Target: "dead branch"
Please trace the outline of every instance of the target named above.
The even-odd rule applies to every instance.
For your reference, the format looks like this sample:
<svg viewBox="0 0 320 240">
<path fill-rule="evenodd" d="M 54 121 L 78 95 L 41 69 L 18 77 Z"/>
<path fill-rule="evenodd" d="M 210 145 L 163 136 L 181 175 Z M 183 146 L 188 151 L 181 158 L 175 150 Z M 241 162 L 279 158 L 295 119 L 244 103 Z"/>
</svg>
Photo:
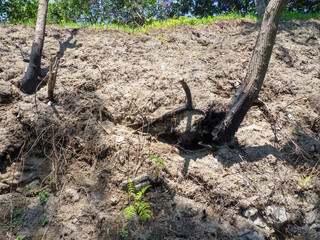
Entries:
<svg viewBox="0 0 320 240">
<path fill-rule="evenodd" d="M 54 100 L 54 98 L 53 93 L 56 81 L 56 78 L 59 66 L 59 59 L 56 57 L 54 57 L 51 61 L 49 72 L 48 83 L 48 97 L 51 102 L 55 101 Z"/>
<path fill-rule="evenodd" d="M 183 88 L 185 92 L 187 100 L 186 99 L 186 104 L 170 111 L 166 113 L 161 116 L 150 121 L 145 124 L 142 122 L 129 125 L 127 126 L 132 127 L 139 127 L 138 131 L 139 130 L 142 130 L 148 127 L 149 126 L 154 124 L 165 119 L 173 116 L 177 114 L 181 113 L 185 111 L 195 111 L 201 113 L 199 114 L 204 114 L 204 111 L 200 109 L 195 109 L 193 106 L 192 101 L 192 97 L 190 89 L 185 81 L 183 79 L 179 81 Z"/>
<path fill-rule="evenodd" d="M 29 55 L 25 52 L 23 50 L 21 44 L 19 44 L 15 43 L 15 46 L 20 49 L 20 53 L 22 57 L 24 62 L 29 62 Z"/>
</svg>

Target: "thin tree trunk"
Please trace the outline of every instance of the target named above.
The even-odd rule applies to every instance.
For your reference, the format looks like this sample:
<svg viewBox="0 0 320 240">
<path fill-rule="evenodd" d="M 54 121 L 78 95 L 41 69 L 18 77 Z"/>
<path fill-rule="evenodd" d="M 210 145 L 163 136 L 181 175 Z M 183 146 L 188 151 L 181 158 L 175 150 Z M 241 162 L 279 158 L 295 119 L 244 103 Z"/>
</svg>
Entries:
<svg viewBox="0 0 320 240">
<path fill-rule="evenodd" d="M 241 86 L 233 97 L 231 105 L 225 118 L 212 132 L 213 140 L 217 142 L 229 141 L 235 134 L 249 109 L 257 98 L 264 80 L 267 70 L 273 47 L 275 40 L 279 22 L 282 14 L 290 0 L 271 0 L 266 9 L 259 34 L 256 43 L 252 58 L 251 59 L 246 77 Z"/>
<path fill-rule="evenodd" d="M 263 17 L 265 10 L 268 4 L 268 0 L 254 0 L 255 4 L 256 11 L 259 17 Z"/>
<path fill-rule="evenodd" d="M 43 46 L 45 35 L 45 30 L 46 20 L 48 5 L 48 0 L 40 0 L 39 3 L 35 33 L 35 38 L 32 47 L 30 56 L 29 65 L 27 71 L 25 75 L 21 81 L 20 86 L 20 90 L 28 94 L 31 94 L 35 92 L 37 87 L 41 81 L 41 58 Z"/>
</svg>

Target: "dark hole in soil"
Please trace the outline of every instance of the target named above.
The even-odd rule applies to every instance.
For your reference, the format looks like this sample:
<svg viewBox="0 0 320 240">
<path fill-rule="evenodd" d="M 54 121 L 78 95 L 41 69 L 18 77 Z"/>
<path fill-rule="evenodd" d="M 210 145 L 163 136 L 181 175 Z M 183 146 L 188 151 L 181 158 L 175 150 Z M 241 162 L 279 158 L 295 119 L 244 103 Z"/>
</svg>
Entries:
<svg viewBox="0 0 320 240">
<path fill-rule="evenodd" d="M 20 145 L 19 147 L 13 146 L 9 146 L 7 150 L 1 153 L 0 154 L 0 173 L 2 174 L 6 173 L 6 169 L 10 164 L 10 158 L 12 162 L 13 161 L 14 161 L 18 155 L 20 150 Z"/>
</svg>

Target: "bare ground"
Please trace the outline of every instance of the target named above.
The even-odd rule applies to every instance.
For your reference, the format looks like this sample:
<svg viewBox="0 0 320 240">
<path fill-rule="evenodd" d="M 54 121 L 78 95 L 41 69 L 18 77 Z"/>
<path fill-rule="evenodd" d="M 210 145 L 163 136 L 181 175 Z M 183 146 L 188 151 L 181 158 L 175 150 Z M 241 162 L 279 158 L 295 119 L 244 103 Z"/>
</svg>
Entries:
<svg viewBox="0 0 320 240">
<path fill-rule="evenodd" d="M 57 54 L 61 61 L 55 92 L 55 104 L 48 102 L 46 85 L 30 97 L 20 92 L 17 87 L 27 65 L 21 56 L 19 46 L 27 53 L 31 48 L 34 29 L 28 26 L 0 25 L 0 225 L 0 239 L 15 239 L 20 236 L 24 239 L 233 239 L 320 239 L 320 117 L 320 20 L 281 22 L 269 68 L 260 97 L 268 106 L 276 123 L 271 125 L 269 119 L 256 107 L 251 108 L 232 143 L 195 150 L 182 149 L 174 142 L 156 136 L 167 128 L 187 125 L 191 115 L 178 116 L 149 128 L 151 134 L 138 132 L 127 125 L 156 117 L 185 103 L 185 95 L 178 81 L 184 78 L 191 90 L 195 107 L 205 110 L 212 102 L 225 103 L 235 92 L 244 78 L 259 29 L 259 22 L 234 20 L 217 22 L 202 26 L 183 26 L 167 29 L 154 29 L 144 33 L 135 34 L 119 30 L 75 29 L 47 28 L 42 64 L 44 76 L 48 70 L 51 57 Z M 142 175 L 145 181 L 138 184 L 152 186 L 142 198 L 151 205 L 151 218 L 145 222 L 138 219 L 126 220 L 123 210 L 130 205 L 124 183 L 128 178 L 133 179 Z M 163 165 L 158 163 L 150 155 L 163 160 Z"/>
</svg>

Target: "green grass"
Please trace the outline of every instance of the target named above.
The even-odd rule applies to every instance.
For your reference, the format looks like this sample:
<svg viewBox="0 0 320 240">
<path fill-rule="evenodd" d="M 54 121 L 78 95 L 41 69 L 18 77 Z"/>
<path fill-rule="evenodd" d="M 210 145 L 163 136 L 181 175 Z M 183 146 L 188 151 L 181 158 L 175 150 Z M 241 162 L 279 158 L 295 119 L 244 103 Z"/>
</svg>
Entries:
<svg viewBox="0 0 320 240">
<path fill-rule="evenodd" d="M 130 26 L 126 26 L 115 24 L 94 24 L 96 25 L 73 23 L 75 22 L 62 22 L 58 24 L 50 24 L 62 28 L 81 28 L 106 29 L 120 29 L 126 31 L 142 32 L 146 32 L 149 30 L 159 28 L 171 28 L 176 26 L 199 25 L 209 24 L 215 21 L 220 20 L 228 20 L 237 19 L 242 20 L 246 19 L 256 21 L 261 21 L 261 18 L 257 17 L 257 15 L 253 13 L 248 13 L 245 15 L 236 12 L 232 12 L 226 14 L 214 16 L 210 16 L 201 18 L 189 17 L 183 17 L 168 19 L 164 21 L 156 21 L 148 23 L 141 27 L 134 28 L 134 29 Z M 289 12 L 285 12 L 282 16 L 282 20 L 313 19 L 320 19 L 320 13 L 309 13 Z M 35 26 L 35 23 L 31 21 L 27 22 L 18 23 L 25 25 Z"/>
<path fill-rule="evenodd" d="M 281 18 L 283 20 L 294 20 L 305 19 L 303 20 L 312 19 L 320 19 L 320 12 L 314 13 L 307 13 L 291 12 L 284 12 Z"/>
<path fill-rule="evenodd" d="M 134 29 L 135 32 L 146 32 L 149 30 L 159 28 L 171 28 L 176 26 L 199 25 L 209 24 L 215 21 L 220 20 L 230 20 L 234 19 L 260 21 L 261 19 L 256 14 L 252 13 L 248 13 L 244 15 L 240 13 L 232 12 L 226 14 L 214 16 L 210 16 L 201 18 L 189 17 L 182 17 L 184 16 L 178 18 L 168 19 L 164 21 L 155 21 L 149 24 L 145 24 L 144 26 L 140 27 Z M 85 27 L 103 29 L 120 29 L 126 31 L 133 31 L 132 27 L 128 26 L 124 26 L 115 24 L 106 24 L 102 25 L 98 24 L 94 25 L 86 25 L 68 22 L 63 22 L 57 25 L 58 27 L 78 28 Z M 320 19 L 320 13 L 305 13 L 289 12 L 285 12 L 282 16 L 282 20 L 310 19 L 314 18 L 315 19 Z"/>
<path fill-rule="evenodd" d="M 145 32 L 151 29 L 158 28 L 169 28 L 177 26 L 194 25 L 199 25 L 208 24 L 213 22 L 217 20 L 242 19 L 246 19 L 259 20 L 254 14 L 248 14 L 245 16 L 243 16 L 239 13 L 227 13 L 229 14 L 220 15 L 212 17 L 212 16 L 200 18 L 190 17 L 185 17 L 183 16 L 178 18 L 168 19 L 164 21 L 155 21 L 149 24 L 145 24 L 144 26 L 135 28 L 134 31 L 137 32 Z M 62 22 L 54 25 L 64 28 L 79 28 L 84 27 L 102 29 L 119 29 L 127 31 L 133 31 L 133 27 L 114 24 L 99 24 L 91 25 L 81 24 L 70 22 Z"/>
<path fill-rule="evenodd" d="M 212 17 L 212 16 L 200 18 L 188 17 L 180 17 L 176 19 L 170 19 L 163 21 L 156 21 L 146 25 L 138 29 L 140 31 L 144 32 L 150 30 L 148 29 L 157 28 L 169 28 L 177 26 L 194 25 L 200 25 L 209 24 L 215 21 L 220 20 L 241 19 L 248 19 L 257 20 L 256 16 L 252 14 L 244 16 L 238 13 L 230 13 L 228 14 L 220 15 Z"/>
</svg>

